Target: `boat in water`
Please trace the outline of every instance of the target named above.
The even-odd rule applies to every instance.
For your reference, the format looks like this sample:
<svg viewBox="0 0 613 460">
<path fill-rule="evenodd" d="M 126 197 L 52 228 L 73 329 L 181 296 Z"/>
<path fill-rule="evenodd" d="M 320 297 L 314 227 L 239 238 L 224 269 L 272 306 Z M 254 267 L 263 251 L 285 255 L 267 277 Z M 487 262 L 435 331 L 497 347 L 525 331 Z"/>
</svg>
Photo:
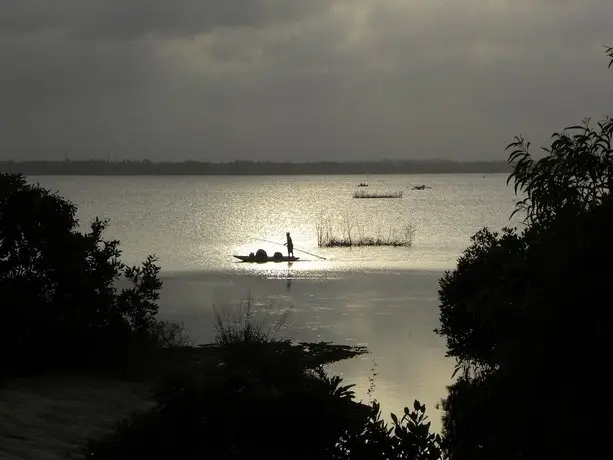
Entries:
<svg viewBox="0 0 613 460">
<path fill-rule="evenodd" d="M 238 255 L 232 255 L 243 262 L 257 263 L 276 262 L 292 262 L 297 261 L 300 257 L 290 256 L 285 256 L 279 252 L 275 252 L 273 256 L 268 256 L 265 250 L 259 249 L 255 254 L 251 252 L 248 256 Z"/>
</svg>

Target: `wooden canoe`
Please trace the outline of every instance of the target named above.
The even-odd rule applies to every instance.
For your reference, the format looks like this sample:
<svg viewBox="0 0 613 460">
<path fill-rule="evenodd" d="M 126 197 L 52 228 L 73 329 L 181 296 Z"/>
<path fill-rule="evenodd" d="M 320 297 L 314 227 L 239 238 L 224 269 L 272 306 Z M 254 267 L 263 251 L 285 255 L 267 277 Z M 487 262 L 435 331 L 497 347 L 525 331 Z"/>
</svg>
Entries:
<svg viewBox="0 0 613 460">
<path fill-rule="evenodd" d="M 277 262 L 291 262 L 296 261 L 300 258 L 295 256 L 290 257 L 286 256 L 280 257 L 272 257 L 268 256 L 266 259 L 258 258 L 254 256 L 250 256 L 234 255 L 234 257 L 244 262 L 256 263 Z"/>
</svg>

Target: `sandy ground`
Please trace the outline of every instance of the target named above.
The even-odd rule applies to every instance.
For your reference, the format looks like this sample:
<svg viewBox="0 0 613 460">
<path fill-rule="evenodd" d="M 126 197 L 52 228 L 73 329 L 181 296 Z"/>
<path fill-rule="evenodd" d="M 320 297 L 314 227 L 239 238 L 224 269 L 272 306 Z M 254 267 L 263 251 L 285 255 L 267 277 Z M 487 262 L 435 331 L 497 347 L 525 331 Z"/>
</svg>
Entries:
<svg viewBox="0 0 613 460">
<path fill-rule="evenodd" d="M 16 379 L 0 390 L 0 459 L 30 460 L 73 459 L 83 458 L 82 451 L 88 440 L 99 436 L 113 429 L 116 422 L 133 412 L 147 409 L 153 405 L 146 389 L 138 384 L 97 378 L 62 375 L 54 375 L 42 378 Z"/>
</svg>

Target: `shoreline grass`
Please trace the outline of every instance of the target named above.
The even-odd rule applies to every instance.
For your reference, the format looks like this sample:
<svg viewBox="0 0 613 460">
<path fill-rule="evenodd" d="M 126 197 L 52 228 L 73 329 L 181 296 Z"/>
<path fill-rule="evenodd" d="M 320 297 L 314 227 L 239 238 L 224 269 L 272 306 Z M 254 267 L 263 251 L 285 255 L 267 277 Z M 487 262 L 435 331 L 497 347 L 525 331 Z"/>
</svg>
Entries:
<svg viewBox="0 0 613 460">
<path fill-rule="evenodd" d="M 240 342 L 245 343 L 263 343 L 272 341 L 277 335 L 281 328 L 286 324 L 288 317 L 288 311 L 284 310 L 278 315 L 273 315 L 274 301 L 260 311 L 257 311 L 254 304 L 254 300 L 250 295 L 246 300 L 241 302 L 236 306 L 225 306 L 220 309 L 214 307 L 215 317 L 215 343 L 219 345 L 226 345 Z M 258 314 L 260 315 L 264 314 L 264 318 L 258 318 Z"/>
</svg>

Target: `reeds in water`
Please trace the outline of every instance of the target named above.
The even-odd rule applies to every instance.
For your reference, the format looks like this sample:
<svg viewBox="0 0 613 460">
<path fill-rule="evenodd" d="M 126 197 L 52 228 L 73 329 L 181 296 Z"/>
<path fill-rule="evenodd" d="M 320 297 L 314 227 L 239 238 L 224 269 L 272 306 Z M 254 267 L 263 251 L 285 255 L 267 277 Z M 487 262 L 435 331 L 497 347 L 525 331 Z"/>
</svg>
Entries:
<svg viewBox="0 0 613 460">
<path fill-rule="evenodd" d="M 288 316 L 288 311 L 282 311 L 280 315 L 275 315 L 273 312 L 274 305 L 272 303 L 266 308 L 256 313 L 252 297 L 247 299 L 234 308 L 227 306 L 220 310 L 214 309 L 215 317 L 215 328 L 216 332 L 215 341 L 218 345 L 226 345 L 240 343 L 267 343 L 273 341 L 279 331 L 286 323 Z"/>
<path fill-rule="evenodd" d="M 363 189 L 354 191 L 353 198 L 380 198 L 378 199 L 387 198 L 403 198 L 403 191 L 389 192 L 369 192 Z"/>
<path fill-rule="evenodd" d="M 389 224 L 386 229 L 381 223 L 377 223 L 373 231 L 367 233 L 364 223 L 359 221 L 354 216 L 346 215 L 341 218 L 340 222 L 334 222 L 331 217 L 321 216 L 316 226 L 317 238 L 319 247 L 343 247 L 366 246 L 391 246 L 396 247 L 403 246 L 407 247 L 411 246 L 414 238 L 415 228 L 409 224 L 398 225 L 396 226 Z"/>
</svg>

